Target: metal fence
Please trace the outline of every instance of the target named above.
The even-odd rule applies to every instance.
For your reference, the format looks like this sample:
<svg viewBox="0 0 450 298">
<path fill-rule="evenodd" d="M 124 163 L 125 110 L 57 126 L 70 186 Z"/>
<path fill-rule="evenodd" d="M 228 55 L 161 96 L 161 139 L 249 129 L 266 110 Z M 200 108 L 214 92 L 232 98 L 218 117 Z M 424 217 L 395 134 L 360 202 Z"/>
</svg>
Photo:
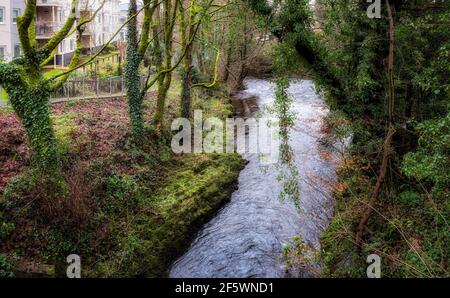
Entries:
<svg viewBox="0 0 450 298">
<path fill-rule="evenodd" d="M 123 75 L 114 77 L 100 78 L 82 78 L 70 79 L 65 83 L 51 95 L 51 102 L 58 102 L 70 100 L 97 99 L 102 98 L 111 98 L 126 95 L 126 89 Z M 0 107 L 8 106 L 8 101 L 6 93 L 2 89 L 0 84 Z M 146 77 L 141 75 L 140 79 L 141 87 L 145 84 Z"/>
<path fill-rule="evenodd" d="M 60 88 L 53 93 L 51 97 L 52 100 L 77 99 L 102 98 L 106 97 L 123 96 L 126 92 L 125 84 L 123 76 L 119 76 L 115 77 L 99 78 L 88 79 L 84 78 L 76 79 L 72 79 L 63 84 Z M 141 86 L 145 83 L 146 77 L 141 75 L 140 80 Z"/>
</svg>

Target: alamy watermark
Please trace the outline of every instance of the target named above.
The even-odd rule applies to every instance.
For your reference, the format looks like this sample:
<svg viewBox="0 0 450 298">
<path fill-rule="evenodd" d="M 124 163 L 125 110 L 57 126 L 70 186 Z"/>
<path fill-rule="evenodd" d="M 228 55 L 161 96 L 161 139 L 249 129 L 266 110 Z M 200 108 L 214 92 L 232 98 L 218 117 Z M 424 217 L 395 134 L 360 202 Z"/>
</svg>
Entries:
<svg viewBox="0 0 450 298">
<path fill-rule="evenodd" d="M 371 3 L 367 9 L 367 16 L 372 19 L 375 18 L 381 18 L 381 0 L 365 0 L 368 2 L 366 3 Z"/>
<path fill-rule="evenodd" d="M 369 265 L 367 268 L 366 272 L 368 278 L 381 278 L 381 259 L 379 255 L 375 254 L 372 254 L 368 256 L 366 261 Z"/>
<path fill-rule="evenodd" d="M 280 149 L 279 122 L 277 118 L 229 118 L 224 121 L 214 117 L 203 120 L 203 115 L 201 110 L 195 110 L 194 113 L 193 125 L 187 118 L 177 118 L 172 122 L 171 129 L 177 132 L 172 138 L 171 147 L 174 153 L 178 154 L 201 153 L 224 153 L 259 154 L 261 164 L 265 165 L 277 163 L 280 155 Z"/>
<path fill-rule="evenodd" d="M 69 278 L 81 278 L 81 259 L 79 255 L 75 254 L 70 254 L 72 255 L 67 256 L 66 260 L 69 265 L 68 266 L 66 270 L 66 276 Z"/>
</svg>

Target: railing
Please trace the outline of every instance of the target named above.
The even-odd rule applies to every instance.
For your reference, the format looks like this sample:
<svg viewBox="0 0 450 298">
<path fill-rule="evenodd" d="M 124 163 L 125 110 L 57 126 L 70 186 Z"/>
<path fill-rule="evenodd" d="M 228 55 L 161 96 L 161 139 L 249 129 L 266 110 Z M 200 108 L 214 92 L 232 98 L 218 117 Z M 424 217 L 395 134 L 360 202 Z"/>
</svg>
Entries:
<svg viewBox="0 0 450 298">
<path fill-rule="evenodd" d="M 36 5 L 39 6 L 60 6 L 62 5 L 62 1 L 60 0 L 37 0 Z"/>
<path fill-rule="evenodd" d="M 95 3 L 95 1 L 93 0 L 79 0 L 79 8 L 80 6 L 83 10 L 86 7 L 93 7 Z"/>
<path fill-rule="evenodd" d="M 57 90 L 51 95 L 52 102 L 57 102 L 69 100 L 81 100 L 86 99 L 107 98 L 125 96 L 126 92 L 125 84 L 123 76 L 115 76 L 117 77 L 97 78 L 81 78 L 71 79 L 64 84 Z M 145 82 L 146 78 L 145 76 L 141 76 L 140 81 L 142 87 Z"/>
<path fill-rule="evenodd" d="M 97 78 L 79 78 L 71 79 L 65 83 L 51 95 L 51 102 L 55 103 L 72 100 L 79 100 L 100 99 L 121 97 L 126 95 L 126 90 L 124 78 L 123 76 L 115 76 L 117 77 Z M 5 96 L 1 91 L 2 88 L 0 84 L 0 108 L 9 107 L 8 99 Z M 147 76 L 141 76 L 140 79 L 141 86 L 143 86 Z"/>
<path fill-rule="evenodd" d="M 56 22 L 52 22 L 41 21 L 37 22 L 36 23 L 36 37 L 50 37 L 54 35 L 58 30 L 62 26 L 58 23 Z"/>
</svg>

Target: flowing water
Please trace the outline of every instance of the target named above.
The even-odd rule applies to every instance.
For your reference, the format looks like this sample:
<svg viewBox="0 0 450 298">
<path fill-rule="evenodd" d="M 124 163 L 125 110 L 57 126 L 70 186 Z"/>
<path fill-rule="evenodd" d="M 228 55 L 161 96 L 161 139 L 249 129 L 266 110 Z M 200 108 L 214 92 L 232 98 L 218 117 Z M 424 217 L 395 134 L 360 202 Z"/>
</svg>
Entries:
<svg viewBox="0 0 450 298">
<path fill-rule="evenodd" d="M 244 155 L 249 162 L 245 169 L 240 173 L 238 189 L 232 194 L 231 201 L 200 231 L 187 252 L 172 265 L 170 277 L 281 277 L 292 276 L 292 273 L 288 273 L 282 255 L 283 246 L 290 243 L 295 235 L 300 235 L 310 247 L 319 248 L 320 235 L 332 216 L 333 202 L 331 195 L 331 186 L 336 180 L 335 168 L 337 157 L 324 151 L 319 142 L 323 120 L 329 111 L 323 100 L 317 93 L 312 81 L 303 80 L 301 81 L 292 81 L 289 91 L 294 100 L 292 108 L 296 116 L 295 124 L 292 130 L 290 142 L 298 169 L 301 198 L 300 211 L 290 200 L 280 200 L 279 195 L 282 188 L 277 178 L 277 170 L 273 165 L 267 170 L 262 170 L 258 155 Z M 244 81 L 246 89 L 237 96 L 244 101 L 256 97 L 258 107 L 262 109 L 273 102 L 275 85 L 270 80 L 249 78 Z M 306 272 L 298 272 L 295 276 L 307 276 Z"/>
</svg>

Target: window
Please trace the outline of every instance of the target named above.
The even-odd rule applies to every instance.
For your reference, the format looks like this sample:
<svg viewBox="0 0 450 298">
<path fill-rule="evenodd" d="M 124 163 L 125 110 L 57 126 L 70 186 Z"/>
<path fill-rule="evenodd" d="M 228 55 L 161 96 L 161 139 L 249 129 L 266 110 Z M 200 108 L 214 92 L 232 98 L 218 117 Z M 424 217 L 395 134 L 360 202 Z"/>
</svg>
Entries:
<svg viewBox="0 0 450 298">
<path fill-rule="evenodd" d="M 14 58 L 17 58 L 21 56 L 21 49 L 19 44 L 16 44 L 14 47 Z"/>
<path fill-rule="evenodd" d="M 6 59 L 5 55 L 6 57 L 6 46 L 0 46 L 0 61 L 4 61 Z"/>
<path fill-rule="evenodd" d="M 5 21 L 5 7 L 0 7 L 0 24 L 3 24 Z"/>
<path fill-rule="evenodd" d="M 17 23 L 17 19 L 21 14 L 21 10 L 16 8 L 14 8 L 12 12 L 12 20 L 15 25 Z"/>
<path fill-rule="evenodd" d="M 60 52 L 64 52 L 65 50 L 65 40 L 64 40 L 60 43 L 59 48 L 60 46 Z"/>
<path fill-rule="evenodd" d="M 70 40 L 70 51 L 73 51 L 74 49 L 74 40 L 72 40 L 74 39 Z"/>
</svg>

